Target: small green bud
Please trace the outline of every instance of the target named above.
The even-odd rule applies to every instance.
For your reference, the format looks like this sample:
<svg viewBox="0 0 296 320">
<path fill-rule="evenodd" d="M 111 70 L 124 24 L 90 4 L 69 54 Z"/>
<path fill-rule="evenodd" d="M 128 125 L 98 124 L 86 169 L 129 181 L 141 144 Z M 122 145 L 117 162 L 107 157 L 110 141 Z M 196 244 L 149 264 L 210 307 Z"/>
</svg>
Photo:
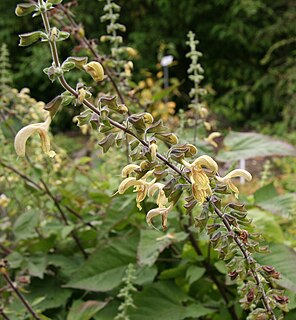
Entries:
<svg viewBox="0 0 296 320">
<path fill-rule="evenodd" d="M 26 3 L 20 3 L 22 4 L 18 4 L 15 10 L 15 14 L 18 16 L 24 16 L 29 14 L 37 9 L 37 8 L 36 4 Z"/>
</svg>

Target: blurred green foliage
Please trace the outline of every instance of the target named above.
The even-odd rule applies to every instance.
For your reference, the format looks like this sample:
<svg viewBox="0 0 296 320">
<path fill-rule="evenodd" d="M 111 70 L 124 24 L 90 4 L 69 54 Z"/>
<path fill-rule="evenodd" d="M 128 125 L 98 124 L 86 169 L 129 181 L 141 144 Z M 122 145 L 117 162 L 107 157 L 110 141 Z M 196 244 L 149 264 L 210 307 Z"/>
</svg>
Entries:
<svg viewBox="0 0 296 320">
<path fill-rule="evenodd" d="M 273 1 L 263 0 L 247 0 L 241 1 L 219 0 L 202 1 L 190 0 L 185 1 L 171 0 L 138 0 L 124 1 L 117 1 L 122 7 L 120 21 L 127 26 L 126 43 L 139 51 L 141 59 L 135 61 L 136 75 L 140 69 L 155 71 L 159 58 L 159 54 L 173 54 L 178 64 L 170 69 L 170 74 L 180 80 L 186 79 L 189 60 L 185 58 L 186 50 L 186 34 L 190 30 L 196 33 L 200 43 L 200 50 L 205 53 L 201 60 L 205 70 L 205 81 L 214 93 L 209 99 L 212 108 L 225 125 L 235 128 L 254 128 L 274 133 L 281 134 L 296 127 L 296 118 L 294 110 L 296 99 L 295 59 L 296 49 L 295 43 L 296 9 L 295 1 L 277 0 Z M 20 50 L 17 46 L 17 34 L 33 30 L 29 16 L 18 20 L 13 13 L 17 0 L 0 2 L 0 43 L 5 42 L 10 50 L 14 81 L 18 88 L 29 87 L 34 97 L 47 101 L 57 93 L 57 86 L 48 90 L 50 85 L 40 70 L 49 65 L 49 53 L 42 44 Z M 100 22 L 100 17 L 104 3 L 96 1 L 80 1 L 79 6 L 73 8 L 78 20 L 82 22 L 89 38 L 96 38 L 105 33 L 104 27 Z M 187 109 L 190 99 L 184 94 L 177 99 L 177 109 Z M 181 91 L 188 92 L 190 87 L 189 81 L 184 81 Z M 99 44 L 99 49 L 109 50 L 105 44 Z M 38 19 L 33 22 L 39 25 Z"/>
</svg>

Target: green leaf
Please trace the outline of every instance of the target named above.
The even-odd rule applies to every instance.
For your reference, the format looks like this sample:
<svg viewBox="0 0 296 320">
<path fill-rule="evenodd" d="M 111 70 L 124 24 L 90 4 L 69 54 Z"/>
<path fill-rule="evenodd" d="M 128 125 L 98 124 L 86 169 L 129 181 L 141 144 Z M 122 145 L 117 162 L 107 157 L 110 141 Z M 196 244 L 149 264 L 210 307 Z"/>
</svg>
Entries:
<svg viewBox="0 0 296 320">
<path fill-rule="evenodd" d="M 59 280 L 55 277 L 51 277 L 47 276 L 42 280 L 37 278 L 33 278 L 31 283 L 28 289 L 29 293 L 24 296 L 31 302 L 35 301 L 40 298 L 45 296 L 45 299 L 41 301 L 38 305 L 38 309 L 42 311 L 48 309 L 57 308 L 65 304 L 71 295 L 71 290 L 62 288 Z"/>
<path fill-rule="evenodd" d="M 103 152 L 106 153 L 110 148 L 110 147 L 114 145 L 115 139 L 115 135 L 112 133 L 111 133 L 102 140 L 98 143 L 103 149 Z"/>
<path fill-rule="evenodd" d="M 290 193 L 286 193 L 288 194 L 279 195 L 270 199 L 256 203 L 257 206 L 267 211 L 274 213 L 274 214 L 286 217 L 292 216 L 295 214 L 296 210 L 296 194 Z"/>
<path fill-rule="evenodd" d="M 194 319 L 204 316 L 213 312 L 212 310 L 204 307 L 201 304 L 195 303 L 188 305 L 184 305 L 184 301 L 192 299 L 184 293 L 181 288 L 174 284 L 174 282 L 168 281 L 161 281 L 143 289 L 143 291 L 134 295 L 134 303 L 137 308 L 129 311 L 130 318 L 134 320 L 168 319 L 173 320 L 181 320 L 190 317 L 194 317 Z"/>
<path fill-rule="evenodd" d="M 138 245 L 137 255 L 139 264 L 142 265 L 152 266 L 155 262 L 160 254 L 165 248 L 169 247 L 172 243 L 184 240 L 186 238 L 186 234 L 182 232 L 175 234 L 169 235 L 171 234 L 163 235 L 153 230 L 141 230 L 139 246 Z"/>
<path fill-rule="evenodd" d="M 36 42 L 41 39 L 45 39 L 47 38 L 46 34 L 40 31 L 37 31 L 33 32 L 27 33 L 20 35 L 19 34 L 20 40 L 19 46 L 28 46 Z"/>
<path fill-rule="evenodd" d="M 194 282 L 198 280 L 203 276 L 206 271 L 206 269 L 202 267 L 194 266 L 190 266 L 187 270 L 186 274 L 186 278 L 188 279 L 189 286 L 190 285 Z"/>
<path fill-rule="evenodd" d="M 26 3 L 20 3 L 22 4 L 18 4 L 16 8 L 15 13 L 18 16 L 24 16 L 29 14 L 37 9 L 37 5 L 36 4 Z"/>
<path fill-rule="evenodd" d="M 255 208 L 248 211 L 248 217 L 253 219 L 253 225 L 256 226 L 256 231 L 262 233 L 264 237 L 267 241 L 272 241 L 277 243 L 281 243 L 284 242 L 284 236 L 282 231 L 279 225 L 272 214 Z"/>
<path fill-rule="evenodd" d="M 74 67 L 75 67 L 79 69 L 83 69 L 83 67 L 86 63 L 87 65 L 88 58 L 86 57 L 69 57 L 63 62 L 62 67 L 63 69 L 63 66 L 67 66 L 68 63 L 74 63 Z"/>
<path fill-rule="evenodd" d="M 34 257 L 29 258 L 28 261 L 28 266 L 29 274 L 32 276 L 37 277 L 41 279 L 43 279 L 44 275 L 47 265 L 47 258 L 44 254 L 44 256 Z"/>
<path fill-rule="evenodd" d="M 283 141 L 277 140 L 269 136 L 264 135 L 256 133 L 249 133 L 231 132 L 225 137 L 224 142 L 225 148 L 218 153 L 216 160 L 225 162 L 229 161 L 233 162 L 242 159 L 249 159 L 258 157 L 277 156 L 296 156 L 296 149 L 291 145 Z"/>
<path fill-rule="evenodd" d="M 277 281 L 281 286 L 296 293 L 296 268 L 295 270 L 296 262 L 296 252 L 291 248 L 283 244 L 271 244 L 270 249 L 271 253 L 267 255 L 258 255 L 257 260 L 263 265 L 269 265 L 274 267 L 277 271 L 281 273 L 281 279 Z"/>
<path fill-rule="evenodd" d="M 84 302 L 80 301 L 75 301 L 72 305 L 67 317 L 67 320 L 90 320 L 97 312 L 103 308 L 104 308 L 107 303 L 107 302 L 89 300 L 89 301 Z"/>
<path fill-rule="evenodd" d="M 260 188 L 254 193 L 254 197 L 255 203 L 258 203 L 263 202 L 267 200 L 269 201 L 271 199 L 277 196 L 278 196 L 278 194 L 274 186 L 273 182 L 269 184 Z"/>
<path fill-rule="evenodd" d="M 64 287 L 80 289 L 98 292 L 105 292 L 113 289 L 120 285 L 126 269 L 129 263 L 135 263 L 136 259 L 136 254 L 137 236 L 130 236 L 125 238 L 113 238 L 112 241 L 104 246 L 100 245 L 98 249 L 94 252 L 78 271 L 72 275 L 70 282 L 65 285 Z"/>
<path fill-rule="evenodd" d="M 18 217 L 14 225 L 14 233 L 17 241 L 24 239 L 32 238 L 36 236 L 35 228 L 38 224 L 39 220 L 39 215 L 33 210 L 29 210 L 24 213 Z"/>
<path fill-rule="evenodd" d="M 166 97 L 177 88 L 182 84 L 180 83 L 178 83 L 174 85 L 162 90 L 158 92 L 152 97 L 152 101 L 155 102 L 162 100 Z"/>
</svg>

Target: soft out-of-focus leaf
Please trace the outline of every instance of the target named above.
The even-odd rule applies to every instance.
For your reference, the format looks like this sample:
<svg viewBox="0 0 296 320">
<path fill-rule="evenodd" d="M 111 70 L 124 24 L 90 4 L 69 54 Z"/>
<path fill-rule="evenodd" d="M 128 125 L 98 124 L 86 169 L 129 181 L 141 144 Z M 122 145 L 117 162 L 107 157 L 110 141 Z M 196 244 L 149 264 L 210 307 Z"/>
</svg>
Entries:
<svg viewBox="0 0 296 320">
<path fill-rule="evenodd" d="M 225 137 L 224 142 L 225 148 L 218 153 L 217 160 L 220 161 L 236 161 L 242 159 L 249 159 L 258 157 L 277 156 L 296 156 L 296 149 L 291 145 L 283 141 L 277 140 L 269 136 L 264 135 L 256 133 L 251 133 L 231 132 Z"/>
<path fill-rule="evenodd" d="M 147 266 L 139 267 L 136 271 L 136 275 L 135 273 L 136 278 L 134 281 L 135 284 L 140 285 L 146 285 L 152 283 L 157 274 L 157 268 L 154 264 L 153 266 Z"/>
<path fill-rule="evenodd" d="M 38 310 L 45 310 L 59 307 L 65 304 L 67 300 L 71 295 L 71 290 L 63 288 L 61 283 L 54 277 L 46 276 L 43 280 L 35 278 L 32 279 L 32 282 L 28 288 L 29 293 L 24 296 L 30 301 L 30 302 L 42 297 L 46 298 L 38 303 Z"/>
<path fill-rule="evenodd" d="M 187 270 L 186 274 L 186 278 L 187 278 L 190 285 L 194 282 L 198 280 L 203 276 L 206 271 L 206 269 L 202 267 L 194 266 L 190 266 Z"/>
<path fill-rule="evenodd" d="M 145 288 L 142 292 L 136 293 L 134 296 L 134 302 L 137 308 L 135 309 L 131 309 L 129 313 L 131 319 L 136 320 L 166 319 L 175 320 L 181 320 L 190 317 L 196 319 L 202 316 L 212 313 L 212 310 L 204 307 L 200 304 L 196 303 L 185 305 L 183 303 L 184 301 L 188 301 L 188 297 L 174 282 L 166 281 L 162 281 Z"/>
<path fill-rule="evenodd" d="M 281 286 L 296 293 L 296 252 L 291 248 L 285 245 L 281 244 L 271 244 L 270 249 L 271 253 L 267 255 L 258 255 L 257 260 L 263 265 L 269 265 L 275 267 L 275 269 L 281 273 L 281 279 L 277 281 Z"/>
<path fill-rule="evenodd" d="M 284 236 L 281 229 L 279 225 L 276 221 L 274 216 L 271 213 L 255 208 L 248 211 L 248 217 L 253 219 L 253 224 L 258 232 L 262 233 L 264 237 L 267 241 L 271 241 L 279 243 L 283 243 L 284 241 Z"/>
<path fill-rule="evenodd" d="M 113 238 L 112 241 L 104 246 L 100 245 L 98 248 L 71 278 L 70 282 L 65 285 L 66 287 L 99 292 L 105 292 L 113 289 L 120 285 L 122 278 L 129 263 L 135 263 L 136 253 L 136 248 L 138 240 L 138 236 L 131 236 L 124 238 Z"/>
<path fill-rule="evenodd" d="M 38 213 L 33 210 L 29 210 L 19 216 L 14 225 L 14 233 L 16 237 L 17 240 L 19 240 L 31 238 L 36 236 L 35 228 L 37 225 L 39 221 L 39 217 Z"/>
<path fill-rule="evenodd" d="M 269 184 L 262 187 L 257 190 L 256 191 L 254 194 L 255 203 L 258 203 L 263 202 L 267 200 L 268 201 L 274 197 L 277 197 L 278 195 L 278 194 L 274 186 L 273 182 Z"/>
<path fill-rule="evenodd" d="M 43 279 L 44 274 L 47 266 L 47 258 L 44 254 L 44 256 L 33 257 L 29 259 L 28 260 L 28 266 L 29 274 L 32 276 L 39 277 L 37 278 Z"/>
<path fill-rule="evenodd" d="M 268 200 L 257 203 L 257 206 L 267 211 L 269 211 L 273 213 L 278 215 L 287 217 L 290 216 L 295 215 L 296 211 L 296 194 L 289 193 L 287 194 L 279 195 Z"/>
<path fill-rule="evenodd" d="M 80 301 L 78 300 L 73 303 L 67 317 L 67 320 L 89 320 L 100 310 L 106 305 L 106 302 L 89 300 L 91 301 Z"/>
<path fill-rule="evenodd" d="M 137 253 L 139 264 L 142 265 L 152 266 L 157 259 L 159 255 L 165 248 L 169 247 L 172 243 L 184 240 L 186 238 L 186 234 L 182 232 L 181 233 L 173 234 L 167 233 L 169 234 L 164 235 L 153 230 L 141 230 L 140 242 L 138 247 L 138 251 Z"/>
</svg>

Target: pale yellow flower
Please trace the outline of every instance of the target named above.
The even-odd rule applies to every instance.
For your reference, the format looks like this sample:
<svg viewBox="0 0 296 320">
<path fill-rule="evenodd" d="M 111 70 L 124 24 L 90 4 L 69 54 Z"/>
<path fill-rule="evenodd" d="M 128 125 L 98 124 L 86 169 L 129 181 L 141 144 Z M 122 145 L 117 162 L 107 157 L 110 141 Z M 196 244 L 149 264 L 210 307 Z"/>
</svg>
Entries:
<svg viewBox="0 0 296 320">
<path fill-rule="evenodd" d="M 145 199 L 147 195 L 148 189 L 155 181 L 157 179 L 153 179 L 150 183 L 146 181 L 147 173 L 145 176 L 138 180 L 134 177 L 129 177 L 123 180 L 119 186 L 118 191 L 119 194 L 123 194 L 128 188 L 133 187 L 134 187 L 134 192 L 137 192 L 137 196 L 136 200 L 137 204 L 137 208 L 138 207 L 140 211 L 142 208 L 140 203 Z"/>
<path fill-rule="evenodd" d="M 55 152 L 51 150 L 50 149 L 50 140 L 48 132 L 49 126 L 51 122 L 51 117 L 49 117 L 44 121 L 46 122 L 41 123 L 31 124 L 23 128 L 19 131 L 15 137 L 14 144 L 15 149 L 18 156 L 25 156 L 26 150 L 26 143 L 29 137 L 31 137 L 34 133 L 38 133 L 41 139 L 41 143 L 42 149 L 49 157 L 53 157 L 55 156 Z"/>
<path fill-rule="evenodd" d="M 131 173 L 135 172 L 135 170 L 140 169 L 140 166 L 135 164 L 129 164 L 123 168 L 121 174 L 122 177 L 124 178 L 128 177 Z"/>
<path fill-rule="evenodd" d="M 7 207 L 10 201 L 11 201 L 5 194 L 1 194 L 0 197 L 0 207 L 4 207 L 3 208 Z"/>
<path fill-rule="evenodd" d="M 199 157 L 191 164 L 184 160 L 182 162 L 191 172 L 189 177 L 192 183 L 192 191 L 193 195 L 197 201 L 201 204 L 205 201 L 207 197 L 212 195 L 212 191 L 210 186 L 210 182 L 208 177 L 202 168 L 204 167 L 210 170 L 214 174 L 218 172 L 218 166 L 216 162 L 210 157 L 205 155 Z"/>
<path fill-rule="evenodd" d="M 87 64 L 83 66 L 84 70 L 91 75 L 91 76 L 96 82 L 100 82 L 101 81 L 104 79 L 104 70 L 102 66 L 99 62 L 95 61 L 92 61 Z"/>
<path fill-rule="evenodd" d="M 226 176 L 222 177 L 220 177 L 216 176 L 216 178 L 219 182 L 224 183 L 235 193 L 235 197 L 237 198 L 239 193 L 239 191 L 237 187 L 233 184 L 231 180 L 232 178 L 241 177 L 245 178 L 247 181 L 251 181 L 252 179 L 252 175 L 247 171 L 243 169 L 235 169 L 227 174 Z"/>
<path fill-rule="evenodd" d="M 161 215 L 162 219 L 162 227 L 164 231 L 167 229 L 167 218 L 169 213 L 173 206 L 172 204 L 168 207 L 151 209 L 147 214 L 146 217 L 146 222 L 150 225 L 154 227 L 151 222 L 153 218 L 159 215 Z"/>
<path fill-rule="evenodd" d="M 151 185 L 148 190 L 148 195 L 149 197 L 153 197 L 153 196 L 158 189 L 158 196 L 156 202 L 158 206 L 158 207 L 162 208 L 166 206 L 164 205 L 167 205 L 168 201 L 167 197 L 165 195 L 165 191 L 164 193 L 163 188 L 165 185 L 161 183 L 155 183 Z"/>
<path fill-rule="evenodd" d="M 210 144 L 216 148 L 218 147 L 218 144 L 213 140 L 216 138 L 221 136 L 221 133 L 217 132 L 212 132 L 206 139 L 205 137 L 205 141 L 206 141 Z"/>
</svg>

